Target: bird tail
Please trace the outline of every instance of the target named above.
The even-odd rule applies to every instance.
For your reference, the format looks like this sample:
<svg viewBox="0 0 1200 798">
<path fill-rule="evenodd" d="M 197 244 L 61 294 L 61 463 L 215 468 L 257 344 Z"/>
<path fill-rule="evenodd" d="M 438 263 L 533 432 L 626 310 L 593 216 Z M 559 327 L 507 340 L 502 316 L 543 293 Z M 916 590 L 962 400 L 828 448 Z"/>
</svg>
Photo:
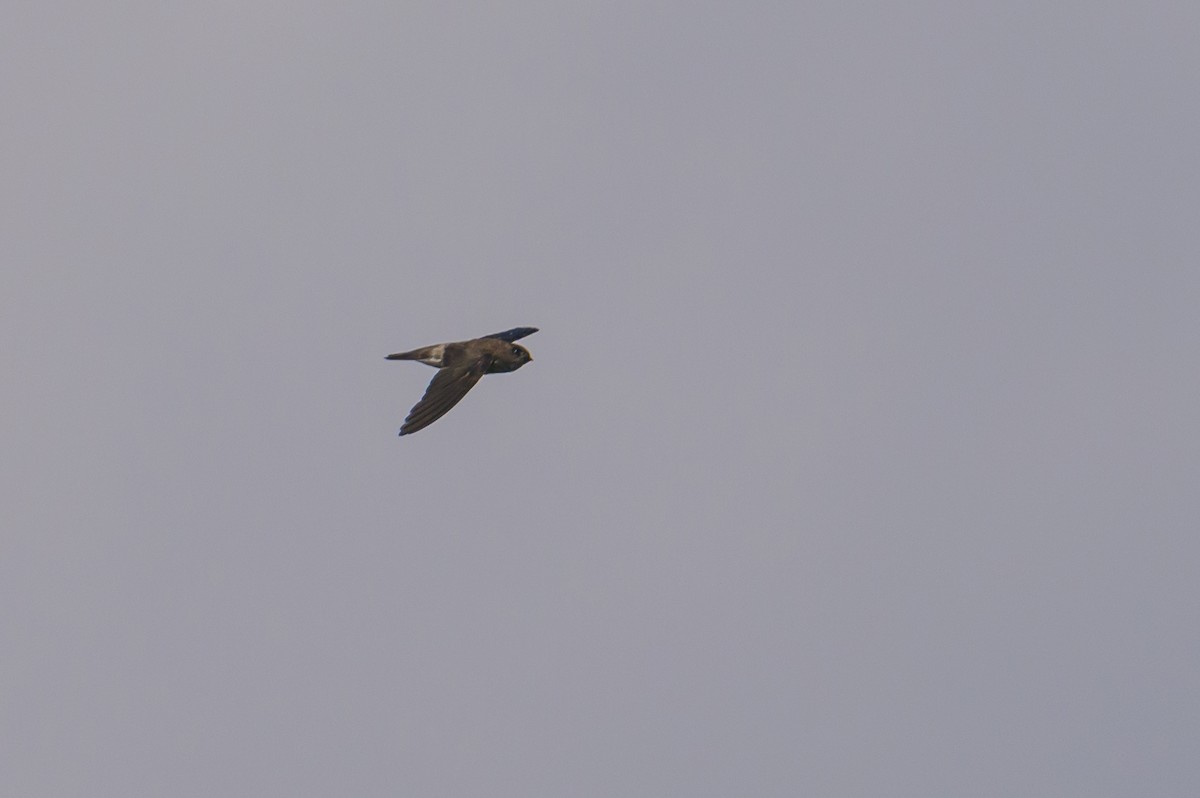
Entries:
<svg viewBox="0 0 1200 798">
<path fill-rule="evenodd" d="M 391 354 L 384 357 L 390 360 L 416 360 L 431 366 L 440 368 L 443 364 L 443 360 L 445 348 L 445 344 L 437 344 L 439 345 L 427 346 L 406 352 Z"/>
</svg>

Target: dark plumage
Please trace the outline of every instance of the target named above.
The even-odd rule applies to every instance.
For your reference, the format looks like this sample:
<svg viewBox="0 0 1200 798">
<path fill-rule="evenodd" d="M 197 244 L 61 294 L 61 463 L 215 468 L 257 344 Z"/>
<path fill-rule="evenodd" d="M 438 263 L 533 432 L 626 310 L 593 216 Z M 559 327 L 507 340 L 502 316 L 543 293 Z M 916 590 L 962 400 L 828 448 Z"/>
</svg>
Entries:
<svg viewBox="0 0 1200 798">
<path fill-rule="evenodd" d="M 439 368 L 422 398 L 411 410 L 398 433 L 402 436 L 419 431 L 435 421 L 451 409 L 485 374 L 514 371 L 533 359 L 524 347 L 512 342 L 539 331 L 531 327 L 521 327 L 467 341 L 438 344 L 386 356 L 390 360 L 414 360 Z"/>
</svg>

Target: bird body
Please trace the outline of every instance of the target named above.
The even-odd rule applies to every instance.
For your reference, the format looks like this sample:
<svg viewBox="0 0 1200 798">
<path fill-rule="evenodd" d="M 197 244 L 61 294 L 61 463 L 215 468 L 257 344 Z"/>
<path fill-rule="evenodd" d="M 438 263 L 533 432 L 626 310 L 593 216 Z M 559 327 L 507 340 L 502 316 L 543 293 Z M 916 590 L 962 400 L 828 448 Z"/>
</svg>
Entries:
<svg viewBox="0 0 1200 798">
<path fill-rule="evenodd" d="M 447 412 L 487 373 L 500 373 L 514 371 L 533 359 L 524 347 L 512 342 L 535 332 L 538 328 L 522 327 L 480 338 L 465 341 L 436 344 L 386 356 L 390 360 L 414 360 L 439 369 L 422 398 L 411 410 L 400 430 L 401 436 L 419 431 L 435 421 Z"/>
</svg>

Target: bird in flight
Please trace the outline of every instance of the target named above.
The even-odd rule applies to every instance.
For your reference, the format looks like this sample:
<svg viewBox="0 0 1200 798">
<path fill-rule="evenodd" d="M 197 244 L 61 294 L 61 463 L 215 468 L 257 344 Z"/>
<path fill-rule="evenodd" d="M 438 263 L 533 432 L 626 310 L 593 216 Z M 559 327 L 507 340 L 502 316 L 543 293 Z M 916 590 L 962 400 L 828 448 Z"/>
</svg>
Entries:
<svg viewBox="0 0 1200 798">
<path fill-rule="evenodd" d="M 451 409 L 485 374 L 514 371 L 533 359 L 525 347 L 512 342 L 539 331 L 532 327 L 518 327 L 503 332 L 465 341 L 437 344 L 386 356 L 390 360 L 415 360 L 438 369 L 420 401 L 411 409 L 399 432 L 400 436 L 417 432 L 435 421 Z"/>
</svg>

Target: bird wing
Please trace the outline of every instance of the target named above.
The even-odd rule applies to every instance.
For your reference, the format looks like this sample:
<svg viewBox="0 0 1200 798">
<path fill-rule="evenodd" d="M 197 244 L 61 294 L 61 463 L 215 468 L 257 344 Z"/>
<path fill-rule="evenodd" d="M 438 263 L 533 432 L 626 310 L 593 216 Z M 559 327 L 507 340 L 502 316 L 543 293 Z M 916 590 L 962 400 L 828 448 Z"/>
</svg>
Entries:
<svg viewBox="0 0 1200 798">
<path fill-rule="evenodd" d="M 485 355 L 463 365 L 439 369 L 427 388 L 421 400 L 411 409 L 400 430 L 401 436 L 419 431 L 438 419 L 458 403 L 486 372 L 492 361 L 492 355 Z"/>
<path fill-rule="evenodd" d="M 485 336 L 483 338 L 497 339 L 505 341 L 510 343 L 519 339 L 538 332 L 538 328 L 528 327 L 518 327 L 506 331 Z"/>
</svg>

